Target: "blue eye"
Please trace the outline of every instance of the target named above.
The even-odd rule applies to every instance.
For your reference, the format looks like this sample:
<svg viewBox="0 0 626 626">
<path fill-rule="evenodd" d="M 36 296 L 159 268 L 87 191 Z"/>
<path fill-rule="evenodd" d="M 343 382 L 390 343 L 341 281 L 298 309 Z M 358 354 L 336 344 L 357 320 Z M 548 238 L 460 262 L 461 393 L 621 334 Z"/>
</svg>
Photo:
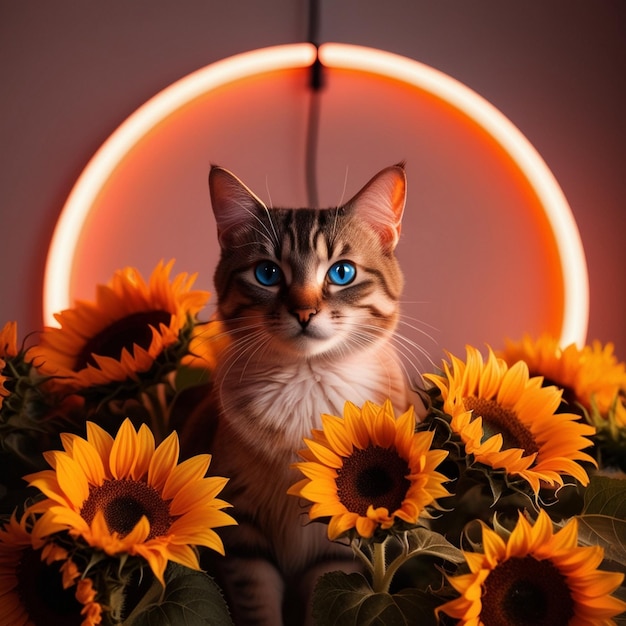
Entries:
<svg viewBox="0 0 626 626">
<path fill-rule="evenodd" d="M 254 272 L 256 280 L 262 285 L 267 287 L 276 285 L 280 282 L 282 275 L 281 271 L 278 265 L 271 261 L 261 261 L 255 268 Z"/>
<path fill-rule="evenodd" d="M 356 268 L 352 263 L 345 261 L 339 261 L 332 266 L 328 271 L 327 275 L 331 283 L 341 286 L 350 284 L 356 276 Z"/>
</svg>

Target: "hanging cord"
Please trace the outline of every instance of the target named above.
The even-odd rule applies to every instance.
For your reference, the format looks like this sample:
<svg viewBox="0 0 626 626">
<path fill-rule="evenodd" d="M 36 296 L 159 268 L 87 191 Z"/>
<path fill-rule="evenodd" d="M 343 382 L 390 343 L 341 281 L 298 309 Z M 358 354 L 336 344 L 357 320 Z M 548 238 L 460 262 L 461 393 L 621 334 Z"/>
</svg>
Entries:
<svg viewBox="0 0 626 626">
<path fill-rule="evenodd" d="M 324 86 L 323 67 L 318 55 L 319 47 L 319 34 L 320 4 L 318 0 L 309 0 L 308 27 L 308 41 L 316 47 L 316 57 L 310 68 L 310 77 L 309 82 L 310 94 L 306 136 L 305 170 L 308 206 L 312 208 L 318 208 L 319 204 L 317 176 L 317 156 L 321 101 L 321 92 Z"/>
</svg>

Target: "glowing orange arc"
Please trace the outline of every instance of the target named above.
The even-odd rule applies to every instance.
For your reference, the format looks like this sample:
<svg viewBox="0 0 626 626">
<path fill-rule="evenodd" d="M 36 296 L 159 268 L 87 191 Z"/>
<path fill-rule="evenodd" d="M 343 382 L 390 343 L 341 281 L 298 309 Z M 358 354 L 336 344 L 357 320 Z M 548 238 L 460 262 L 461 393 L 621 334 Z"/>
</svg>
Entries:
<svg viewBox="0 0 626 626">
<path fill-rule="evenodd" d="M 327 67 L 375 74 L 409 84 L 434 95 L 463 113 L 480 126 L 501 145 L 527 179 L 540 201 L 553 231 L 561 263 L 564 299 L 561 341 L 563 345 L 574 343 L 581 345 L 586 341 L 589 309 L 589 291 L 587 267 L 579 233 L 570 208 L 555 178 L 536 150 L 517 128 L 499 111 L 479 95 L 453 78 L 419 62 L 391 53 L 359 46 L 328 43 L 319 48 L 320 61 Z M 195 98 L 236 81 L 267 72 L 307 67 L 315 60 L 316 50 L 311 44 L 294 44 L 268 48 L 240 54 L 212 64 L 181 79 L 158 94 L 133 113 L 106 141 L 85 168 L 68 198 L 54 231 L 48 255 L 44 279 L 44 324 L 55 325 L 54 314 L 71 306 L 70 279 L 76 249 L 82 229 L 98 193 L 125 156 L 154 126 Z"/>
</svg>

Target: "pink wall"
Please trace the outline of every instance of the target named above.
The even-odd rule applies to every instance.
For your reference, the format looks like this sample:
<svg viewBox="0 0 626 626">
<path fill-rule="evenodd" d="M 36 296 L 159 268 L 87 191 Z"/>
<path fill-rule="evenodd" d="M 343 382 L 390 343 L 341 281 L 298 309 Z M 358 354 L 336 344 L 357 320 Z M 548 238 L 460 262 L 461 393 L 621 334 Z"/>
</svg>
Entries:
<svg viewBox="0 0 626 626">
<path fill-rule="evenodd" d="M 193 70 L 236 53 L 265 46 L 302 41 L 306 36 L 306 3 L 282 0 L 213 3 L 195 0 L 178 5 L 160 0 L 96 3 L 38 1 L 0 4 L 0 237 L 0 322 L 17 319 L 21 336 L 41 326 L 41 292 L 46 251 L 56 219 L 73 184 L 90 157 L 123 120 L 155 93 Z M 624 172 L 626 69 L 626 8 L 622 2 L 585 3 L 562 1 L 514 7 L 494 0 L 465 3 L 407 1 L 327 1 L 322 3 L 320 40 L 360 44 L 385 49 L 426 63 L 462 81 L 494 104 L 526 134 L 557 177 L 578 223 L 587 256 L 591 289 L 590 339 L 614 340 L 619 358 L 626 359 L 626 326 L 623 313 L 626 303 L 626 247 L 624 243 L 626 183 Z M 419 170 L 414 168 L 412 175 L 414 194 L 419 194 Z M 350 166 L 359 173 L 364 164 L 356 162 Z M 180 271 L 200 268 L 177 267 Z"/>
</svg>

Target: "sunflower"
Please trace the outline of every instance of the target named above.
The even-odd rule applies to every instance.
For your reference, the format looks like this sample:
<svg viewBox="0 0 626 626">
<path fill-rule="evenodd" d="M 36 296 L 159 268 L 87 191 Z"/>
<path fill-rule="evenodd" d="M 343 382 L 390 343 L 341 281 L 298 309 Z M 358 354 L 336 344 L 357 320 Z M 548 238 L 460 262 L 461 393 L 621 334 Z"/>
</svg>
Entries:
<svg viewBox="0 0 626 626">
<path fill-rule="evenodd" d="M 68 626 L 93 626 L 101 622 L 102 607 L 97 601 L 91 579 L 87 577 L 77 580 L 81 575 L 76 565 L 69 557 L 65 549 L 51 542 L 36 548 L 36 541 L 27 526 L 28 514 L 24 515 L 19 521 L 14 513 L 11 518 L 0 532 L 0 624 L 53 624 L 62 623 Z"/>
<path fill-rule="evenodd" d="M 138 380 L 138 374 L 149 371 L 157 358 L 170 348 L 175 348 L 179 341 L 187 341 L 197 314 L 208 301 L 208 292 L 190 290 L 196 277 L 182 273 L 170 279 L 173 260 L 166 265 L 160 262 L 146 283 L 136 268 L 126 268 L 115 273 L 109 283 L 98 287 L 95 303 L 80 301 L 74 307 L 55 315 L 60 327 L 46 327 L 42 333 L 39 344 L 31 349 L 30 356 L 33 363 L 43 375 L 54 376 L 58 384 L 70 389 L 78 389 L 131 379 Z"/>
<path fill-rule="evenodd" d="M 554 534 L 552 523 L 546 512 L 542 509 L 533 527 L 520 512 L 518 521 L 507 542 L 483 524 L 482 540 L 484 553 L 464 553 L 471 573 L 449 578 L 449 582 L 461 596 L 440 606 L 437 610 L 457 619 L 462 626 L 528 626 L 586 626 L 615 624 L 611 618 L 626 610 L 626 604 L 610 595 L 620 586 L 624 578 L 623 573 L 601 571 L 597 569 L 603 558 L 603 550 L 600 546 L 582 547 L 577 546 L 577 521 L 574 517 L 559 531 Z"/>
<path fill-rule="evenodd" d="M 309 512 L 310 519 L 329 518 L 328 536 L 332 541 L 354 528 L 360 537 L 370 538 L 378 528 L 386 530 L 398 525 L 416 525 L 418 518 L 436 499 L 450 495 L 442 484 L 449 479 L 435 470 L 448 453 L 440 450 L 430 450 L 433 432 L 415 433 L 416 418 L 412 407 L 396 419 L 391 402 L 387 400 L 382 406 L 367 402 L 360 408 L 349 402 L 345 405 L 343 417 L 322 414 L 323 430 L 313 430 L 313 439 L 305 439 L 307 448 L 299 452 L 304 461 L 293 464 L 307 477 L 291 487 L 289 493 L 313 502 Z"/>
<path fill-rule="evenodd" d="M 17 340 L 17 323 L 13 321 L 14 322 L 7 322 L 4 327 L 0 331 L 0 357 L 7 358 L 12 358 L 18 355 Z"/>
<path fill-rule="evenodd" d="M 579 349 L 574 343 L 562 348 L 557 339 L 545 333 L 535 341 L 528 335 L 518 342 L 507 341 L 505 349 L 499 354 L 507 363 L 512 364 L 520 360 L 526 361 L 532 376 L 542 376 L 547 383 L 556 385 L 564 389 L 563 397 L 569 406 L 569 410 L 576 410 L 576 404 L 580 404 L 589 412 L 595 406 L 602 415 L 606 416 L 620 393 L 626 391 L 626 364 L 619 362 L 613 352 L 615 347 L 610 342 L 603 346 L 598 340 Z M 622 410 L 619 414 L 626 416 L 626 412 Z M 622 425 L 626 426 L 625 418 Z"/>
<path fill-rule="evenodd" d="M 209 454 L 199 455 L 178 464 L 179 446 L 177 434 L 173 432 L 155 449 L 154 437 L 145 423 L 136 432 L 130 420 L 126 418 L 115 439 L 95 423 L 87 422 L 87 440 L 68 433 L 62 436 L 64 451 L 46 452 L 46 459 L 53 468 L 24 477 L 29 484 L 40 489 L 47 498 L 31 507 L 32 512 L 44 514 L 38 522 L 40 537 L 64 530 L 111 555 L 128 554 L 141 556 L 147 561 L 158 580 L 163 584 L 163 574 L 168 561 L 174 561 L 193 569 L 199 569 L 197 553 L 193 546 L 206 546 L 224 554 L 222 541 L 213 528 L 236 523 L 222 509 L 230 505 L 215 497 L 228 481 L 220 477 L 205 477 L 211 458 Z"/>
<path fill-rule="evenodd" d="M 12 379 L 10 372 L 6 371 L 8 361 L 17 356 L 18 352 L 17 347 L 17 326 L 16 322 L 8 322 L 0 331 L 0 410 L 2 407 L 4 399 L 10 395 L 10 390 L 4 386 L 8 382 Z"/>
<path fill-rule="evenodd" d="M 477 462 L 496 469 L 503 469 L 507 475 L 518 476 L 529 483 L 536 495 L 542 482 L 555 487 L 563 485 L 563 475 L 572 476 L 587 486 L 590 477 L 578 461 L 596 462 L 582 450 L 592 444 L 586 437 L 596 433 L 593 427 L 580 422 L 577 415 L 557 412 L 561 401 L 561 391 L 553 386 L 542 386 L 542 377 L 530 377 L 526 362 L 519 361 L 510 367 L 490 349 L 486 363 L 477 348 L 468 346 L 466 363 L 450 354 L 451 364 L 444 363 L 444 376 L 426 374 L 425 378 L 436 385 L 441 392 L 444 403 L 443 409 L 451 418 L 451 428 L 463 441 L 466 453 L 472 455 Z"/>
</svg>

